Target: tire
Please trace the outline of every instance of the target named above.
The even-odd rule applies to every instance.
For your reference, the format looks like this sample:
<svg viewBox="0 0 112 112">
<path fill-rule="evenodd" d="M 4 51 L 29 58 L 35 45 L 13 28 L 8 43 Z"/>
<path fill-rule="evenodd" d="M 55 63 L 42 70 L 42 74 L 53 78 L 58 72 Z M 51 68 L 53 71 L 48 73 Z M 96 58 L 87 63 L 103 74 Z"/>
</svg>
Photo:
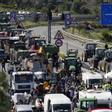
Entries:
<svg viewBox="0 0 112 112">
<path fill-rule="evenodd" d="M 84 57 L 84 62 L 87 62 L 87 54 L 85 52 Z"/>
</svg>

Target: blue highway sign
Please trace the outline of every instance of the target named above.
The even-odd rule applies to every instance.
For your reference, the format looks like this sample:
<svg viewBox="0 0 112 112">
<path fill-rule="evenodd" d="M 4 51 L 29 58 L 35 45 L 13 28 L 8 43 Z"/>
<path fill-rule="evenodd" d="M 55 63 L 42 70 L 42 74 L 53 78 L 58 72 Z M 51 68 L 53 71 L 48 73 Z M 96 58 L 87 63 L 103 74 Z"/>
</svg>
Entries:
<svg viewBox="0 0 112 112">
<path fill-rule="evenodd" d="M 69 26 L 69 24 L 70 26 L 72 22 L 71 15 L 70 13 L 66 13 L 65 15 L 64 13 L 64 19 L 65 27 Z"/>
<path fill-rule="evenodd" d="M 100 21 L 101 25 L 107 26 L 112 25 L 112 4 L 108 3 L 104 3 L 102 4 L 101 5 L 101 16 Z"/>
</svg>

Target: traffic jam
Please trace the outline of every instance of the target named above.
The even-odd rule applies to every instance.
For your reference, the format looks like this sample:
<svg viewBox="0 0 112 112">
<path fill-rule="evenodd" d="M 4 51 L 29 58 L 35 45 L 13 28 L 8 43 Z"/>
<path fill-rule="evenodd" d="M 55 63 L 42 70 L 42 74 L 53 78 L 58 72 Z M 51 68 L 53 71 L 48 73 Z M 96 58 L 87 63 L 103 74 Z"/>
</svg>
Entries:
<svg viewBox="0 0 112 112">
<path fill-rule="evenodd" d="M 2 70 L 7 74 L 10 90 L 9 91 L 11 102 L 11 112 L 112 112 L 112 73 L 111 69 L 112 65 L 112 48 L 109 48 L 107 44 L 103 47 L 99 47 L 96 43 L 86 43 L 84 46 L 83 53 L 79 56 L 78 49 L 68 49 L 67 53 L 62 53 L 59 48 L 61 46 L 59 40 L 54 44 L 47 44 L 47 38 L 39 35 L 34 36 L 32 33 L 32 30 L 24 29 L 19 26 L 14 28 L 10 25 L 3 24 L 4 28 L 9 30 L 7 30 L 0 32 L 0 58 L 2 66 Z M 7 68 L 6 66 L 7 63 Z"/>
</svg>

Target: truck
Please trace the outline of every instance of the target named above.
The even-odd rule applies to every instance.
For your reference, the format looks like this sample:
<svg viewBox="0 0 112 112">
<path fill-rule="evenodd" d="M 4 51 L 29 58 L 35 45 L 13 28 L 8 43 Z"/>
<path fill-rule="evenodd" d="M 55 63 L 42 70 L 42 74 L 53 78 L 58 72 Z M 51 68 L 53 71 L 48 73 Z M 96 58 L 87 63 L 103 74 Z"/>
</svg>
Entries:
<svg viewBox="0 0 112 112">
<path fill-rule="evenodd" d="M 87 89 L 88 88 L 92 88 L 93 85 L 99 85 L 99 86 L 103 83 L 103 79 L 104 79 L 102 74 L 97 72 L 91 71 L 85 71 L 87 72 L 82 72 L 82 80 L 84 83 Z"/>
<path fill-rule="evenodd" d="M 11 83 L 12 87 L 11 88 L 13 93 L 18 92 L 29 92 L 27 93 L 31 92 L 34 86 L 33 76 L 34 74 L 30 71 L 18 71 L 16 72 L 17 71 L 13 72 L 12 71 L 11 80 L 12 78 Z"/>
<path fill-rule="evenodd" d="M 72 104 L 69 98 L 63 94 L 46 94 L 44 97 L 44 112 L 57 112 L 55 111 L 64 112 L 71 112 L 72 110 Z"/>
<path fill-rule="evenodd" d="M 104 108 L 111 108 L 112 104 L 112 96 L 111 92 L 107 91 L 100 89 L 102 90 L 98 89 L 96 90 L 92 89 L 88 89 L 90 90 L 85 90 L 79 91 L 79 102 L 77 103 L 78 109 L 76 109 L 77 111 L 75 112 L 83 112 L 81 111 L 82 109 L 83 111 L 84 112 L 87 112 L 90 108 L 91 110 L 94 109 L 101 108 L 99 109 Z"/>
</svg>

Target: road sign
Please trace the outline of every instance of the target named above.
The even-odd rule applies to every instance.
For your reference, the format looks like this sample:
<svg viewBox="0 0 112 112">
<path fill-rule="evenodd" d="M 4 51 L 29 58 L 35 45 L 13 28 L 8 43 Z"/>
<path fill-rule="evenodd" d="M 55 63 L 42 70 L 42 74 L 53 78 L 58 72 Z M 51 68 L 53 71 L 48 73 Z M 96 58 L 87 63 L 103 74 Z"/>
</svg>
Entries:
<svg viewBox="0 0 112 112">
<path fill-rule="evenodd" d="M 55 41 L 55 45 L 58 47 L 61 47 L 63 45 L 63 41 L 60 39 L 59 39 Z"/>
<path fill-rule="evenodd" d="M 101 13 L 100 17 L 101 15 L 100 19 L 100 23 L 105 26 L 112 25 L 112 4 L 108 3 L 104 3 L 102 4 L 101 5 Z"/>
<path fill-rule="evenodd" d="M 16 12 L 11 12 L 10 15 L 10 20 L 11 22 L 15 22 L 16 20 Z"/>
<path fill-rule="evenodd" d="M 64 19 L 65 27 L 69 26 L 71 23 L 72 22 L 71 15 L 70 13 L 66 13 L 65 15 L 64 13 Z"/>
<path fill-rule="evenodd" d="M 55 39 L 64 39 L 63 35 L 60 30 L 58 30 L 54 38 Z"/>
</svg>

